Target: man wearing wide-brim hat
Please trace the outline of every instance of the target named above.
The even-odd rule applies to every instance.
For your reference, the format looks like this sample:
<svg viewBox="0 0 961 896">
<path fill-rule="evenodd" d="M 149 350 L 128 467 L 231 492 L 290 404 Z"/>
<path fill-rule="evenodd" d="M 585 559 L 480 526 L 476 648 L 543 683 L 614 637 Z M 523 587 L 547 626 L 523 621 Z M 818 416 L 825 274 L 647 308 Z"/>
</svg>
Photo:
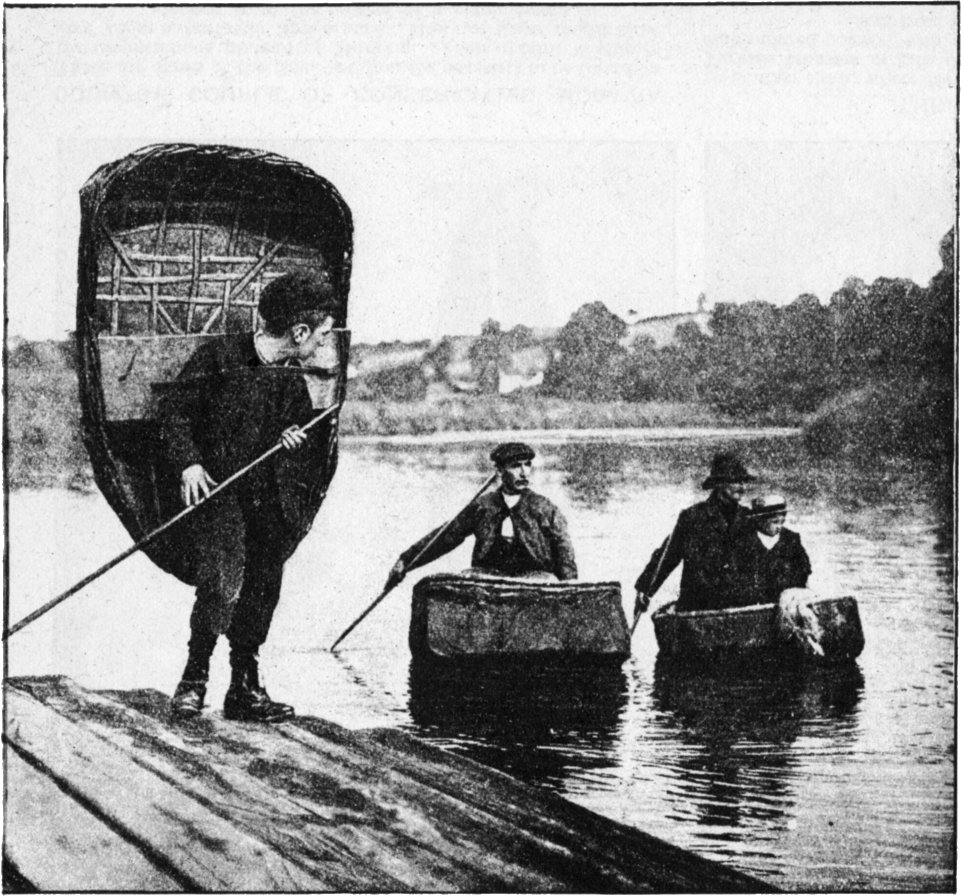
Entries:
<svg viewBox="0 0 961 896">
<path fill-rule="evenodd" d="M 636 583 L 635 617 L 645 611 L 651 598 L 674 569 L 683 562 L 680 590 L 677 609 L 683 611 L 717 609 L 724 607 L 731 587 L 731 562 L 734 545 L 743 535 L 754 532 L 747 509 L 739 505 L 747 483 L 757 480 L 738 456 L 730 452 L 721 452 L 713 458 L 709 475 L 701 485 L 711 493 L 706 500 L 682 511 L 672 532 L 661 546 L 656 550 Z"/>
<path fill-rule="evenodd" d="M 496 491 L 483 494 L 466 507 L 431 544 L 439 529 L 429 533 L 401 554 L 387 580 L 388 589 L 400 582 L 408 571 L 424 565 L 456 548 L 470 535 L 475 537 L 472 559 L 472 568 L 497 575 L 524 576 L 539 573 L 553 574 L 559 580 L 576 579 L 577 571 L 573 549 L 564 516 L 552 502 L 531 490 L 532 464 L 536 452 L 523 442 L 508 442 L 497 446 L 489 455 L 499 473 L 501 485 Z"/>
</svg>

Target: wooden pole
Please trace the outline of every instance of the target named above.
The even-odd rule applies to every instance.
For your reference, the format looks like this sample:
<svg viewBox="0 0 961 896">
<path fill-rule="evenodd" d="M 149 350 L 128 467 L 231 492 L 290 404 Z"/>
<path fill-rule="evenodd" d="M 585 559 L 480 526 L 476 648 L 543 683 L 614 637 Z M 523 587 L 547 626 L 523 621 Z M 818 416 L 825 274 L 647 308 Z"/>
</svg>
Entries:
<svg viewBox="0 0 961 896">
<path fill-rule="evenodd" d="M 671 531 L 661 553 L 651 581 L 653 585 L 656 581 L 663 565 L 664 559 L 670 548 L 673 539 L 677 530 L 677 526 L 675 523 L 675 526 Z M 633 635 L 641 616 L 643 615 L 644 610 L 639 610 L 635 612 L 630 634 Z"/>
<path fill-rule="evenodd" d="M 203 500 L 188 507 L 155 529 L 117 556 L 63 592 L 4 631 L 2 639 L 4 642 L 11 636 L 73 595 L 130 556 L 143 548 L 256 467 L 282 449 L 283 444 L 279 442 L 273 447 L 214 487 Z M 313 418 L 300 429 L 305 432 L 340 409 L 338 405 L 334 405 Z"/>
<path fill-rule="evenodd" d="M 348 628 L 344 631 L 332 645 L 329 651 L 333 652 L 340 642 L 345 639 L 348 634 L 392 591 L 395 586 L 391 586 L 384 589 L 381 593 Z M 456 517 L 452 517 L 448 522 L 444 524 L 407 565 L 413 565 L 437 540 L 450 526 Z M 469 502 L 467 506 L 474 502 L 497 478 L 499 473 L 495 472 L 487 480 Z"/>
</svg>

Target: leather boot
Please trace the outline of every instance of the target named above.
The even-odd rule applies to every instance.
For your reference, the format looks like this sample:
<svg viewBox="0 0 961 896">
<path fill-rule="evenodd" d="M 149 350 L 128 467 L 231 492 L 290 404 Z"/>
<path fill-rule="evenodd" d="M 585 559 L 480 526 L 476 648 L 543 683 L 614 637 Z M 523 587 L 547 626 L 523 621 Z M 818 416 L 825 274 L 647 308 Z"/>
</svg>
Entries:
<svg viewBox="0 0 961 896">
<path fill-rule="evenodd" d="M 175 718 L 184 719 L 193 718 L 201 714 L 203 708 L 209 671 L 209 664 L 216 642 L 216 636 L 193 634 L 188 645 L 188 660 L 181 679 L 171 701 L 171 713 Z"/>
<path fill-rule="evenodd" d="M 294 717 L 294 710 L 291 706 L 271 700 L 260 680 L 259 673 L 258 659 L 255 652 L 231 650 L 231 681 L 224 703 L 224 717 L 231 720 L 274 723 L 283 721 Z"/>
<path fill-rule="evenodd" d="M 207 683 L 206 680 L 194 681 L 182 679 L 177 686 L 171 701 L 170 712 L 176 719 L 187 719 L 199 716 L 203 709 Z"/>
</svg>

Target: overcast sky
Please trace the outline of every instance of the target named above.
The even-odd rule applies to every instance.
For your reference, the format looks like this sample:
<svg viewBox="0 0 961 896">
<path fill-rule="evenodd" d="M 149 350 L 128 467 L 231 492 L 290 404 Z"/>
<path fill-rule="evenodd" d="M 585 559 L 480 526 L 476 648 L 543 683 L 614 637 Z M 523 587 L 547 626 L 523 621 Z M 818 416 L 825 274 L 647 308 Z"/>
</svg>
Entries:
<svg viewBox="0 0 961 896">
<path fill-rule="evenodd" d="M 356 231 L 350 319 L 358 342 L 476 332 L 485 318 L 537 326 L 560 325 L 585 301 L 601 300 L 618 314 L 654 315 L 693 309 L 702 290 L 711 302 L 759 299 L 782 303 L 810 291 L 826 302 L 846 277 L 906 276 L 924 285 L 939 268 L 938 241 L 955 220 L 956 9 L 950 6 L 516 8 L 206 8 L 6 9 L 9 234 L 7 310 L 10 334 L 57 338 L 73 327 L 80 187 L 96 168 L 148 143 L 169 142 L 225 143 L 279 152 L 311 167 L 337 185 L 353 211 Z"/>
</svg>

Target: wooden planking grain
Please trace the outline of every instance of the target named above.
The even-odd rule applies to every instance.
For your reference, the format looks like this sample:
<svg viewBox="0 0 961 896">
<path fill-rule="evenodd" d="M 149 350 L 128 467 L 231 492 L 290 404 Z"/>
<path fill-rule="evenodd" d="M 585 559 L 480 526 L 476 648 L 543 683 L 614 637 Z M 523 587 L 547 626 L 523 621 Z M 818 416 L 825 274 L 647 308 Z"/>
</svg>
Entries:
<svg viewBox="0 0 961 896">
<path fill-rule="evenodd" d="M 422 891 L 491 890 L 510 887 L 539 890 L 565 888 L 552 869 L 543 872 L 528 866 L 517 853 L 530 838 L 523 830 L 493 820 L 482 811 L 464 811 L 463 804 L 429 786 L 397 774 L 384 760 L 384 753 L 357 739 L 349 730 L 322 720 L 302 719 L 279 726 L 237 725 L 209 716 L 203 722 L 205 754 L 216 769 L 244 755 L 253 758 L 249 766 L 268 781 L 275 793 L 288 793 L 299 805 L 323 815 L 335 811 L 335 823 L 325 832 L 329 842 L 338 842 L 343 852 L 361 863 L 352 889 L 376 888 L 375 872 L 394 884 L 390 889 L 414 889 Z M 160 720 L 165 713 L 166 701 L 129 693 L 115 696 Z M 525 844 L 528 851 L 537 844 Z"/>
<path fill-rule="evenodd" d="M 579 854 L 577 843 L 562 847 L 514 823 L 509 817 L 492 815 L 482 804 L 453 795 L 426 776 L 417 779 L 397 771 L 391 755 L 368 739 L 324 720 L 304 718 L 277 727 L 233 726 L 210 717 L 204 722 L 209 732 L 206 747 L 212 757 L 218 750 L 215 728 L 238 749 L 241 739 L 261 754 L 261 774 L 269 771 L 272 787 L 298 794 L 300 800 L 307 794 L 360 808 L 365 800 L 373 809 L 353 818 L 344 813 L 344 829 L 339 832 L 346 847 L 363 853 L 370 864 L 394 875 L 408 887 L 420 890 L 589 890 L 601 878 L 591 861 Z M 128 702 L 138 699 L 127 693 L 117 697 Z M 366 827 L 370 836 L 366 844 L 360 836 Z M 498 774 L 478 766 L 482 774 Z M 147 710 L 154 713 L 162 711 L 158 705 Z"/>
<path fill-rule="evenodd" d="M 168 698 L 155 692 L 126 696 L 127 703 L 109 694 L 86 691 L 68 679 L 35 679 L 21 684 L 54 710 L 124 753 L 132 764 L 153 773 L 173 788 L 272 848 L 310 875 L 313 888 L 340 890 L 369 889 L 396 890 L 401 883 L 369 863 L 342 843 L 335 832 L 343 823 L 337 802 L 310 802 L 301 798 L 291 798 L 266 772 L 273 760 L 271 728 L 253 727 L 266 738 L 245 738 L 244 727 L 208 716 L 186 724 L 170 723 Z"/>
<path fill-rule="evenodd" d="M 124 839 L 57 786 L 51 779 L 30 765 L 9 746 L 5 749 L 5 831 L 4 854 L 35 888 L 48 891 L 70 891 L 78 888 L 78 869 L 82 868 L 84 890 L 182 891 L 183 887 L 177 880 L 153 863 L 135 846 Z M 30 818 L 39 819 L 39 823 L 23 823 Z"/>
<path fill-rule="evenodd" d="M 281 734 L 291 726 L 238 725 L 210 715 L 188 725 L 169 727 L 168 698 L 156 693 L 95 694 L 84 690 L 67 680 L 47 680 L 23 683 L 50 706 L 98 734 L 215 811 L 227 813 L 236 826 L 257 825 L 255 833 L 298 864 L 314 858 L 321 844 L 335 871 L 343 872 L 339 890 L 416 890 L 489 889 L 514 883 L 542 889 L 556 880 L 553 874 L 540 874 L 516 861 L 498 873 L 504 863 L 498 852 L 472 846 L 477 835 L 448 820 L 444 801 L 432 789 L 400 778 L 381 763 L 371 761 L 368 749 L 358 750 L 348 730 L 325 723 L 326 737 L 318 749 L 306 750 Z M 484 837 L 486 844 L 497 836 L 510 848 L 523 831 L 501 833 L 499 826 Z M 294 805 L 295 816 L 282 804 Z"/>
<path fill-rule="evenodd" d="M 336 792 L 353 800 L 366 798 L 393 816 L 387 829 L 372 835 L 381 845 L 370 854 L 369 862 L 388 869 L 415 889 L 627 890 L 636 892 L 675 889 L 749 891 L 769 889 L 759 881 L 610 820 L 478 764 L 443 751 L 396 731 L 353 732 L 320 719 L 300 719 L 275 728 L 241 726 L 231 735 L 272 753 L 274 787 L 295 792 Z M 280 738 L 299 742 L 302 752 L 277 743 Z M 349 834 L 345 843 L 361 847 Z"/>
<path fill-rule="evenodd" d="M 62 678 L 17 680 L 24 688 L 124 756 L 132 767 L 160 778 L 184 799 L 196 802 L 284 855 L 289 864 L 339 882 L 333 887 L 315 883 L 315 889 L 382 891 L 628 891 L 762 891 L 770 888 L 755 880 L 617 823 L 481 765 L 392 730 L 353 732 L 320 719 L 299 719 L 278 726 L 240 725 L 210 714 L 188 725 L 170 725 L 167 698 L 157 692 L 91 693 Z"/>
<path fill-rule="evenodd" d="M 8 683 L 5 687 L 7 723 L 4 739 L 93 812 L 184 884 L 186 889 L 227 890 L 318 890 L 318 882 L 264 844 L 189 798 L 158 776 L 135 765 L 121 750 L 97 737 Z"/>
</svg>

